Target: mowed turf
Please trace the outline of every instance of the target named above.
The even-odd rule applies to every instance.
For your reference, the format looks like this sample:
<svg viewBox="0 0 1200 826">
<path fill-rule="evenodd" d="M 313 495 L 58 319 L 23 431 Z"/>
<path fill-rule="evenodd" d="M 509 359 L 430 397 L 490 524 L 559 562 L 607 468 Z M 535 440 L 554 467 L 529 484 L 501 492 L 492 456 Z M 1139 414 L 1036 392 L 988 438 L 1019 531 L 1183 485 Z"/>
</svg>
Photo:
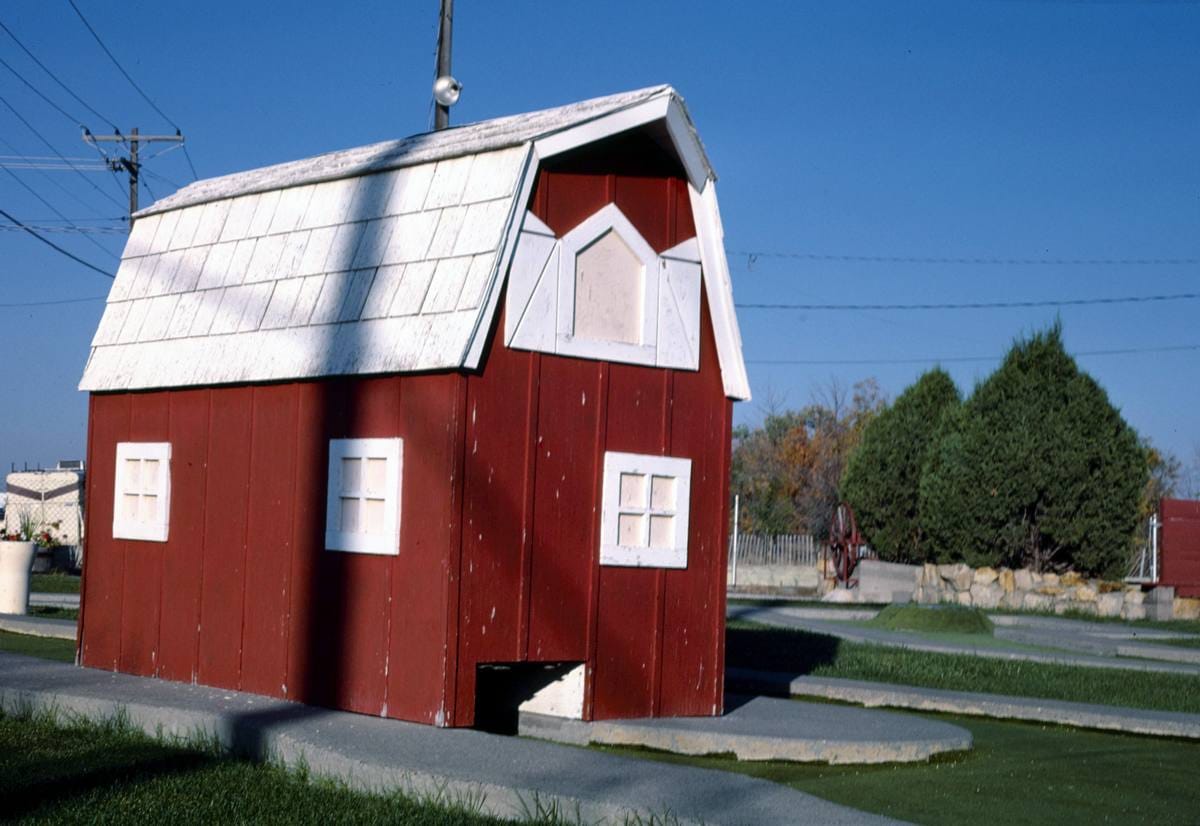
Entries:
<svg viewBox="0 0 1200 826">
<path fill-rule="evenodd" d="M 30 588 L 31 592 L 50 593 L 67 593 L 76 594 L 80 593 L 81 576 L 62 573 L 49 573 L 45 574 L 31 574 Z"/>
<path fill-rule="evenodd" d="M 729 667 L 774 671 L 794 675 L 814 675 L 951 690 L 980 692 L 1200 714 L 1200 676 L 1082 667 L 917 651 L 844 641 L 828 635 L 771 627 L 744 621 L 728 621 L 726 662 Z"/>
<path fill-rule="evenodd" d="M 955 826 L 962 824 L 1157 824 L 1196 823 L 1200 817 L 1200 785 L 1196 781 L 1196 767 L 1200 762 L 1200 743 L 941 715 L 922 715 L 949 722 L 972 731 L 974 750 L 923 763 L 870 766 L 838 766 L 739 761 L 726 757 L 693 758 L 639 750 L 611 749 L 649 759 L 737 772 L 781 783 L 835 802 L 919 824 Z"/>
<path fill-rule="evenodd" d="M 888 630 L 983 635 L 992 636 L 993 625 L 984 612 L 976 608 L 953 605 L 923 606 L 907 604 L 903 605 L 888 605 L 867 625 Z"/>
<path fill-rule="evenodd" d="M 0 631 L 0 651 L 37 657 L 65 662 L 74 662 L 75 652 L 75 641 L 42 637 Z"/>
<path fill-rule="evenodd" d="M 167 744 L 116 724 L 57 725 L 47 720 L 0 716 L 0 819 L 34 823 L 102 823 L 173 824 L 260 823 L 300 824 L 365 823 L 461 825 L 490 824 L 502 821 L 430 802 L 420 802 L 395 794 L 376 795 L 360 793 L 269 764 L 257 764 L 224 756 L 211 749 Z"/>
</svg>

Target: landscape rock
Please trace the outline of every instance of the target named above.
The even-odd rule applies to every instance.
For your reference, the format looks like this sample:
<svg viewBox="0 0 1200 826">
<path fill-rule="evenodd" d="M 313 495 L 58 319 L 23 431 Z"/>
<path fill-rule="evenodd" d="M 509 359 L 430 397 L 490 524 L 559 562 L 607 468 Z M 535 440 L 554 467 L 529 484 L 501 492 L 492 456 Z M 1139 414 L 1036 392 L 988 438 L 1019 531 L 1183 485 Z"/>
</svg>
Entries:
<svg viewBox="0 0 1200 826">
<path fill-rule="evenodd" d="M 1139 589 L 1129 589 L 1124 592 L 1124 601 L 1126 605 L 1131 605 L 1142 606 L 1146 595 Z"/>
<path fill-rule="evenodd" d="M 987 567 L 982 567 L 974 570 L 973 584 L 986 586 L 996 581 L 999 575 L 993 568 Z"/>
<path fill-rule="evenodd" d="M 950 583 L 958 591 L 965 591 L 969 589 L 974 577 L 974 572 L 970 567 L 962 563 L 947 565 L 938 565 L 938 572 L 942 579 Z"/>
<path fill-rule="evenodd" d="M 1101 593 L 1098 597 L 1096 605 L 1096 609 L 1099 616 L 1106 617 L 1119 617 L 1124 603 L 1123 596 L 1120 592 Z"/>
<path fill-rule="evenodd" d="M 1034 592 L 1027 592 L 1024 597 L 1023 603 L 1022 607 L 1028 610 L 1048 610 L 1053 606 L 1053 601 L 1050 597 Z"/>
<path fill-rule="evenodd" d="M 956 602 L 960 605 L 968 607 L 972 605 L 972 594 L 968 591 L 962 591 L 955 594 Z"/>
<path fill-rule="evenodd" d="M 1014 571 L 1008 569 L 1003 569 L 999 572 L 998 581 L 1000 585 L 1006 593 L 1012 593 L 1016 588 Z"/>
<path fill-rule="evenodd" d="M 857 601 L 855 593 L 846 588 L 838 587 L 828 593 L 821 598 L 821 602 L 836 603 L 852 603 Z"/>
<path fill-rule="evenodd" d="M 1015 588 L 1020 591 L 1031 591 L 1034 586 L 1034 581 L 1032 572 L 1027 569 L 1020 569 L 1013 572 Z"/>
<path fill-rule="evenodd" d="M 1175 597 L 1173 601 L 1173 619 L 1200 619 L 1200 599 L 1193 598 Z"/>
<path fill-rule="evenodd" d="M 1045 573 L 1041 575 L 1041 581 L 1043 585 L 1048 586 L 1055 587 L 1060 585 L 1060 578 L 1058 574 L 1050 572 L 1052 573 Z"/>
<path fill-rule="evenodd" d="M 1047 584 L 1041 586 L 1036 589 L 1036 593 L 1048 596 L 1055 597 L 1062 595 L 1064 591 L 1060 586 Z"/>
<path fill-rule="evenodd" d="M 998 607 L 1005 593 L 1002 587 L 993 581 L 985 584 L 975 583 L 969 591 L 974 606 L 987 610 L 994 609 Z"/>
<path fill-rule="evenodd" d="M 1074 571 L 1068 571 L 1061 576 L 1060 580 L 1060 584 L 1065 587 L 1077 585 L 1083 582 L 1083 577 L 1078 573 Z"/>
<path fill-rule="evenodd" d="M 1084 583 L 1075 588 L 1074 593 L 1074 598 L 1078 601 L 1084 603 L 1095 603 L 1099 595 L 1097 588 L 1091 585 Z"/>
<path fill-rule="evenodd" d="M 940 587 L 941 580 L 937 566 L 931 563 L 925 563 L 922 568 L 922 583 L 928 586 Z"/>
<path fill-rule="evenodd" d="M 1145 619 L 1146 615 L 1145 607 L 1141 604 L 1135 604 L 1127 603 L 1122 607 L 1121 616 L 1127 620 L 1138 620 Z"/>
</svg>

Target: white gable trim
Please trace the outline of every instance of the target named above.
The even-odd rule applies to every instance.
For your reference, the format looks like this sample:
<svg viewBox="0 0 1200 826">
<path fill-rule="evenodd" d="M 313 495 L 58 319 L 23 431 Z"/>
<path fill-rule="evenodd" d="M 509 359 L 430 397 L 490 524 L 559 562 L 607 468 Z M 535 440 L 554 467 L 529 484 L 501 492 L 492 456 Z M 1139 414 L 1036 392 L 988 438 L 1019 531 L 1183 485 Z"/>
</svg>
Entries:
<svg viewBox="0 0 1200 826">
<path fill-rule="evenodd" d="M 702 192 L 689 185 L 689 194 L 699 242 L 706 291 L 726 396 L 741 401 L 749 400 L 751 396 L 742 350 L 742 342 L 734 305 L 731 279 L 724 247 L 723 234 L 717 199 L 715 181 L 710 180 Z"/>
</svg>

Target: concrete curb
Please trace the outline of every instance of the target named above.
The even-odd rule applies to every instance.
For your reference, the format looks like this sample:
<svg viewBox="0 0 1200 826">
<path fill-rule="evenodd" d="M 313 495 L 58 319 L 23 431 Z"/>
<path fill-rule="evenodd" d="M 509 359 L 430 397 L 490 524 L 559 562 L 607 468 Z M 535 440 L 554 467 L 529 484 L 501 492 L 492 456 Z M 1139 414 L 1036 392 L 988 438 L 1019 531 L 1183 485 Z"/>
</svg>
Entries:
<svg viewBox="0 0 1200 826">
<path fill-rule="evenodd" d="M 520 715 L 521 735 L 578 745 L 599 744 L 648 747 L 673 753 L 692 755 L 733 754 L 740 760 L 763 761 L 818 762 L 832 764 L 869 764 L 924 761 L 937 754 L 971 749 L 973 736 L 965 729 L 938 721 L 911 716 L 764 697 L 743 698 L 727 696 L 729 710 L 722 718 L 673 718 L 588 722 L 530 714 Z"/>
<path fill-rule="evenodd" d="M 1200 740 L 1200 715 L 970 692 L 960 692 L 832 678 L 796 676 L 780 673 L 739 669 L 729 669 L 725 684 L 732 690 L 766 692 L 801 697 L 813 697 L 859 704 L 869 707 L 899 708 L 1045 723 L 1134 734 Z"/>
<path fill-rule="evenodd" d="M 303 762 L 314 775 L 334 779 L 364 791 L 400 790 L 421 799 L 467 804 L 482 812 L 505 818 L 523 818 L 550 809 L 586 823 L 621 823 L 630 819 L 671 818 L 683 823 L 734 824 L 883 824 L 895 821 L 828 802 L 781 785 L 728 772 L 662 764 L 525 739 L 503 737 L 470 730 L 450 730 L 306 706 L 248 694 L 100 671 L 0 652 L 0 707 L 10 710 L 48 710 L 95 719 L 124 715 L 131 725 L 155 736 L 214 739 L 230 750 L 258 760 L 273 759 L 292 766 Z"/>
<path fill-rule="evenodd" d="M 29 597 L 29 604 L 32 606 L 37 606 L 67 608 L 73 608 L 78 609 L 80 606 L 80 598 L 78 594 L 51 593 L 49 592 L 32 592 Z"/>
<path fill-rule="evenodd" d="M 76 622 L 72 620 L 57 619 L 13 614 L 0 614 L 0 631 L 42 637 L 75 641 L 76 637 Z"/>
<path fill-rule="evenodd" d="M 970 646 L 931 641 L 914 634 L 873 629 L 848 628 L 832 622 L 804 619 L 790 615 L 787 609 L 759 608 L 731 605 L 726 613 L 728 617 L 832 636 L 849 641 L 924 652 L 974 656 L 993 659 L 1025 661 L 1070 666 L 1192 675 L 1200 675 L 1200 665 L 1140 659 L 1029 651 L 1020 649 L 988 646 Z"/>
</svg>

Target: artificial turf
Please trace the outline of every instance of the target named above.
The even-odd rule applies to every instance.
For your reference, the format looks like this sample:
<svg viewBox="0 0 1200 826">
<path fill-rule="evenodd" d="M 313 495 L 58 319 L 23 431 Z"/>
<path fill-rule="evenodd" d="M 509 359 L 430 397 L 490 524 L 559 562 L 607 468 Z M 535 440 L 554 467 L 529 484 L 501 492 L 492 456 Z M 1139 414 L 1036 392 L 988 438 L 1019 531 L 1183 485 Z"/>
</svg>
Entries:
<svg viewBox="0 0 1200 826">
<path fill-rule="evenodd" d="M 981 692 L 1169 711 L 1200 713 L 1200 676 L 1087 667 L 916 651 L 840 640 L 832 636 L 732 620 L 727 623 L 726 664 L 731 667 L 860 680 L 951 690 Z"/>
<path fill-rule="evenodd" d="M 80 588 L 81 576 L 62 573 L 47 573 L 45 574 L 32 574 L 30 580 L 30 588 L 31 592 L 50 593 L 64 593 L 79 594 Z"/>
<path fill-rule="evenodd" d="M 768 762 L 740 762 L 729 757 L 688 757 L 641 750 L 610 749 L 646 758 L 738 772 L 787 785 L 835 802 L 919 824 L 992 824 L 1195 823 L 1200 806 L 1200 784 L 1195 783 L 1195 768 L 1200 760 L 1200 743 L 943 715 L 925 715 L 971 730 L 974 749 L 921 763 L 868 766 L 838 766 Z"/>
<path fill-rule="evenodd" d="M 889 630 L 982 635 L 992 635 L 993 625 L 984 612 L 977 608 L 953 605 L 922 606 L 911 604 L 886 606 L 868 625 Z"/>
<path fill-rule="evenodd" d="M 78 722 L 63 726 L 46 718 L 0 716 L 0 819 L 31 823 L 169 823 L 173 824 L 250 823 L 310 824 L 353 823 L 488 825 L 502 821 L 431 801 L 417 801 L 398 794 L 366 794 L 274 765 L 254 763 L 229 757 L 210 747 L 166 743 L 115 723 L 99 724 Z"/>
</svg>

